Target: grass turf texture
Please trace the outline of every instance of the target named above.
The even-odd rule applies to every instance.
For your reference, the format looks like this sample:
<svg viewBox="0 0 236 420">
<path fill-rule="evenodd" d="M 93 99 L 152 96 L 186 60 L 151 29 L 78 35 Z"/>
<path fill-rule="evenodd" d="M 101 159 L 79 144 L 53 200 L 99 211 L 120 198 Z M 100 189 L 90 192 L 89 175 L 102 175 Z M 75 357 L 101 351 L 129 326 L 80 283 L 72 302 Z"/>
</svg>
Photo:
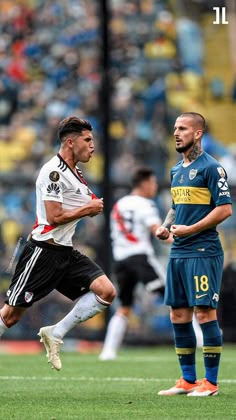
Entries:
<svg viewBox="0 0 236 420">
<path fill-rule="evenodd" d="M 44 353 L 37 355 L 0 355 L 1 361 L 0 377 L 1 389 L 0 419 L 31 420 L 63 420 L 68 419 L 91 420 L 115 419 L 119 420 L 140 419 L 210 419 L 236 419 L 236 382 L 235 345 L 224 347 L 219 378 L 220 386 L 220 395 L 215 397 L 197 398 L 189 398 L 185 395 L 168 397 L 156 395 L 158 391 L 173 386 L 180 373 L 173 348 L 160 346 L 149 348 L 126 349 L 121 352 L 118 360 L 106 362 L 98 361 L 97 354 L 62 353 L 63 369 L 59 372 L 52 370 L 48 364 Z M 197 353 L 199 378 L 203 376 L 202 355 L 199 349 Z"/>
</svg>

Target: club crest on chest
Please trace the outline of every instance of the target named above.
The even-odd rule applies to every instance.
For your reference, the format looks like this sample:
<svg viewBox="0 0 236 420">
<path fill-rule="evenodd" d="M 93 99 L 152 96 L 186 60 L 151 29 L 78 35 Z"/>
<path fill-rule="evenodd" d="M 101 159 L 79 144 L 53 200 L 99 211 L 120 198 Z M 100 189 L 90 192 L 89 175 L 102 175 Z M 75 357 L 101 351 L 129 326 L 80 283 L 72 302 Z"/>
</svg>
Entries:
<svg viewBox="0 0 236 420">
<path fill-rule="evenodd" d="M 189 179 L 192 180 L 196 177 L 198 171 L 196 170 L 198 169 L 191 169 L 189 173 Z"/>
</svg>

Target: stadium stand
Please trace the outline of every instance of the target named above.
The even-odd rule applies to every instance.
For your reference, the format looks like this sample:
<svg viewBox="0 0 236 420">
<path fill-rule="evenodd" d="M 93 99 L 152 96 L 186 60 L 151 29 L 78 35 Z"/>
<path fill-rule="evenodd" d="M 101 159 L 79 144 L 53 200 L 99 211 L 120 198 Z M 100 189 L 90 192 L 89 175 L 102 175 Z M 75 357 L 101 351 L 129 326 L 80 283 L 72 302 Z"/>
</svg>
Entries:
<svg viewBox="0 0 236 420">
<path fill-rule="evenodd" d="M 1 181 L 0 194 L 0 255 L 0 302 L 4 297 L 10 275 L 17 257 L 9 268 L 16 245 L 20 249 L 32 227 L 35 215 L 34 182 L 40 167 L 55 151 L 58 145 L 56 130 L 58 122 L 68 115 L 75 114 L 89 119 L 94 127 L 96 141 L 96 152 L 91 164 L 81 169 L 97 194 L 102 190 L 104 160 L 102 149 L 101 113 L 99 99 L 102 78 L 101 51 L 102 42 L 99 15 L 99 2 L 92 0 L 1 0 L 0 7 L 0 177 Z M 189 6 L 191 2 L 180 1 L 181 15 L 174 1 L 162 0 L 115 0 L 110 2 L 111 11 L 110 30 L 110 74 L 112 90 L 111 105 L 112 109 L 109 133 L 111 144 L 111 179 L 116 199 L 123 190 L 119 186 L 127 185 L 131 171 L 140 163 L 144 162 L 154 169 L 161 185 L 169 183 L 169 167 L 177 158 L 171 140 L 173 123 L 178 112 L 191 108 L 198 112 L 207 112 L 215 136 L 229 145 L 232 133 L 230 124 L 221 123 L 227 133 L 220 129 L 215 110 L 230 116 L 235 109 L 235 102 L 223 96 L 220 103 L 210 97 L 210 80 L 214 77 L 209 63 L 214 61 L 211 36 L 212 16 L 199 14 Z M 92 255 L 101 263 L 102 253 L 102 236 L 103 220 L 99 219 L 81 222 L 78 232 L 83 241 L 76 239 L 79 247 Z M 50 298 L 50 312 L 45 315 L 53 321 L 70 303 L 53 294 Z M 34 318 L 27 314 L 24 322 L 34 328 L 33 323 L 40 318 L 40 324 L 44 322 L 39 304 L 35 309 Z M 9 333 L 9 337 L 25 337 L 30 339 L 22 323 Z M 164 188 L 158 200 L 162 211 L 169 202 Z M 220 28 L 219 35 L 225 42 L 226 28 Z M 218 74 L 224 82 L 223 65 Z M 218 42 L 218 33 L 214 33 L 214 43 Z M 233 89 L 233 79 L 226 82 L 231 84 Z"/>
</svg>

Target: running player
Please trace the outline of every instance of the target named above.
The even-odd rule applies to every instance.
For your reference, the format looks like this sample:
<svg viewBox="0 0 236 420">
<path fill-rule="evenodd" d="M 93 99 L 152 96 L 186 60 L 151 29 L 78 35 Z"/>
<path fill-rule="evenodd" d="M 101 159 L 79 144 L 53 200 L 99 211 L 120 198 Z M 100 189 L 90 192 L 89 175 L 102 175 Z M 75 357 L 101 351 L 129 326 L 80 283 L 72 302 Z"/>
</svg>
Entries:
<svg viewBox="0 0 236 420">
<path fill-rule="evenodd" d="M 103 211 L 103 200 L 96 197 L 89 188 L 76 163 L 81 162 L 85 163 L 89 161 L 94 151 L 94 142 L 91 125 L 88 121 L 73 117 L 68 117 L 60 122 L 58 129 L 58 136 L 61 142 L 59 153 L 43 166 L 36 181 L 37 218 L 29 239 L 21 255 L 7 293 L 5 304 L 0 313 L 0 337 L 9 328 L 18 322 L 27 309 L 55 289 L 72 300 L 79 299 L 69 314 L 55 325 L 41 328 L 39 334 L 47 352 L 48 360 L 55 369 L 61 370 L 61 361 L 59 355 L 60 348 L 63 343 L 62 337 L 78 323 L 84 321 L 107 308 L 115 298 L 115 288 L 99 266 L 88 257 L 73 249 L 72 239 L 78 222 L 86 216 L 94 217 Z"/>
</svg>

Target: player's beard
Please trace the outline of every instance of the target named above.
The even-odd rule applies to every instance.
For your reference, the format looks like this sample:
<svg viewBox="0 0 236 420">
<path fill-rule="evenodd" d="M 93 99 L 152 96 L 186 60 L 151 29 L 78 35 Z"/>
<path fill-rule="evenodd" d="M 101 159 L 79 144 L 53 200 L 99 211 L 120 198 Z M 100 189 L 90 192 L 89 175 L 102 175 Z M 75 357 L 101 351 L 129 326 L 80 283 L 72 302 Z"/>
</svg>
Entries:
<svg viewBox="0 0 236 420">
<path fill-rule="evenodd" d="M 176 146 L 176 151 L 180 153 L 185 153 L 194 146 L 194 140 L 190 140 L 192 141 L 187 144 L 182 146 Z"/>
</svg>

